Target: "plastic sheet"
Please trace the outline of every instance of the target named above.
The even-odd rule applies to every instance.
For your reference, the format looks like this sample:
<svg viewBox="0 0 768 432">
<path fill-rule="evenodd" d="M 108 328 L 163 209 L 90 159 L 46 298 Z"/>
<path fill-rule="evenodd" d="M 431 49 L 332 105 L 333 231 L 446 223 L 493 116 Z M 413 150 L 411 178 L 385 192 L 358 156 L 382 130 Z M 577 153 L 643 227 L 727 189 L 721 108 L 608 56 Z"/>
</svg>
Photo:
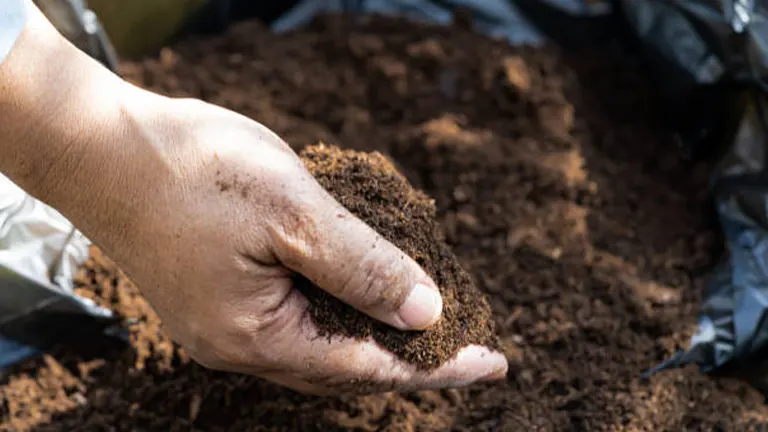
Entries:
<svg viewBox="0 0 768 432">
<path fill-rule="evenodd" d="M 688 350 L 680 352 L 646 374 L 650 375 L 667 368 L 696 364 L 705 372 L 742 375 L 764 391 L 768 390 L 763 372 L 768 345 L 768 119 L 768 105 L 764 77 L 768 63 L 768 25 L 765 8 L 755 1 L 683 1 L 671 2 L 623 0 L 623 11 L 649 56 L 657 59 L 656 68 L 668 99 L 682 109 L 701 100 L 700 92 L 725 97 L 709 100 L 710 106 L 691 111 L 696 114 L 684 123 L 690 145 L 695 149 L 722 151 L 719 166 L 712 178 L 712 192 L 727 244 L 728 256 L 715 270 L 707 285 L 699 318 L 699 329 L 692 339 Z"/>
<path fill-rule="evenodd" d="M 77 269 L 88 257 L 89 241 L 83 236 L 57 211 L 30 196 L 5 177 L 0 176 L 0 369 L 34 354 L 53 343 L 81 336 L 87 327 L 98 329 L 105 328 L 115 322 L 110 311 L 96 306 L 92 301 L 73 295 L 73 277 Z"/>
<path fill-rule="evenodd" d="M 292 29 L 308 22 L 317 14 L 335 12 L 358 13 L 366 12 L 402 16 L 412 19 L 447 24 L 451 22 L 453 7 L 462 6 L 472 11 L 477 29 L 491 36 L 505 37 L 512 43 L 524 43 L 535 44 L 544 41 L 544 36 L 524 18 L 512 2 L 500 0 L 456 0 L 442 1 L 380 0 L 304 0 L 272 24 L 273 30 L 280 32 Z M 560 3 L 580 4 L 571 0 Z"/>
</svg>

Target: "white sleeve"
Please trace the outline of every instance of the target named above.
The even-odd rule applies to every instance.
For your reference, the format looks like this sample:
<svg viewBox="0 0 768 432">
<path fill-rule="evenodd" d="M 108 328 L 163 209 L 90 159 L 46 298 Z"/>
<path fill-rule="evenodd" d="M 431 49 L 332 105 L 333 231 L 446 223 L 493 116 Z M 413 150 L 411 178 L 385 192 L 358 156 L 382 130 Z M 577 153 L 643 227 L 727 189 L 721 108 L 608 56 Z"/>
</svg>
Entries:
<svg viewBox="0 0 768 432">
<path fill-rule="evenodd" d="M 28 0 L 0 0 L 0 63 L 4 60 L 14 45 L 26 23 L 28 15 Z"/>
</svg>

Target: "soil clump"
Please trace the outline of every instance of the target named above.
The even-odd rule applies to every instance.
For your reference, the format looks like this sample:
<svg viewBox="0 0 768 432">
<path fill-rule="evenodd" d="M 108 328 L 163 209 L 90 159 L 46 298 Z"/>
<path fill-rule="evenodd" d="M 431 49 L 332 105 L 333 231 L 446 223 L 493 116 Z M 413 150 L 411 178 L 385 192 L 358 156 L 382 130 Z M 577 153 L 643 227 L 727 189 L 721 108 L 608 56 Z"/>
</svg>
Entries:
<svg viewBox="0 0 768 432">
<path fill-rule="evenodd" d="M 443 313 L 441 318 L 432 328 L 417 332 L 403 332 L 375 320 L 359 312 L 302 278 L 297 279 L 298 287 L 309 300 L 308 313 L 323 336 L 343 335 L 361 340 L 371 337 L 380 345 L 420 369 L 429 370 L 440 366 L 462 348 L 472 344 L 488 346 L 497 350 L 499 344 L 490 308 L 484 296 L 476 288 L 470 276 L 462 267 L 444 240 L 442 229 L 436 220 L 436 210 L 433 200 L 421 191 L 414 190 L 392 163 L 380 153 L 364 153 L 323 145 L 307 147 L 300 155 L 307 169 L 332 196 L 353 214 L 369 225 L 379 234 L 417 262 L 439 287 L 443 300 Z"/>
</svg>

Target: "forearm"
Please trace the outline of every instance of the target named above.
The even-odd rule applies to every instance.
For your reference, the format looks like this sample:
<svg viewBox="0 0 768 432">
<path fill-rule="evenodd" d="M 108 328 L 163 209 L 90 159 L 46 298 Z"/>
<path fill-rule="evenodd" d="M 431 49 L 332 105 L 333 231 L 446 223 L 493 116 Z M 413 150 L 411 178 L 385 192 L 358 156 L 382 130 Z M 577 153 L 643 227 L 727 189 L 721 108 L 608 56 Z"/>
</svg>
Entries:
<svg viewBox="0 0 768 432">
<path fill-rule="evenodd" d="M 85 164 L 96 166 L 99 162 L 89 160 L 102 156 L 97 152 L 90 152 L 91 143 L 96 140 L 110 142 L 106 134 L 113 133 L 106 125 L 115 124 L 114 119 L 120 115 L 119 100 L 124 86 L 118 78 L 68 43 L 50 24 L 38 10 L 33 9 L 24 30 L 6 59 L 0 66 L 0 170 L 30 193 L 41 198 L 56 200 L 70 182 L 78 182 L 78 168 Z"/>
<path fill-rule="evenodd" d="M 0 65 L 0 170 L 29 193 L 55 207 L 86 231 L 110 224 L 121 224 L 135 212 L 145 211 L 146 196 L 163 177 L 165 155 L 152 145 L 152 135 L 158 130 L 169 131 L 165 124 L 173 124 L 173 116 L 162 113 L 171 111 L 163 108 L 170 100 L 140 89 L 125 82 L 69 43 L 59 34 L 36 8 L 32 13 L 23 32 L 8 56 Z"/>
</svg>

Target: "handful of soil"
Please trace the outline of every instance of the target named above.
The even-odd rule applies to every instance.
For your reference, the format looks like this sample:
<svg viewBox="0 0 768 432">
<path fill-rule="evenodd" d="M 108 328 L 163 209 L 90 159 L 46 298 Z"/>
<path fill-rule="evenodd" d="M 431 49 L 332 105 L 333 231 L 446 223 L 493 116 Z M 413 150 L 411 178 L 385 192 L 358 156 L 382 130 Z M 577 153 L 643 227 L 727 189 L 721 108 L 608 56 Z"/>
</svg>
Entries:
<svg viewBox="0 0 768 432">
<path fill-rule="evenodd" d="M 309 300 L 308 314 L 323 336 L 342 335 L 360 340 L 372 337 L 380 346 L 422 370 L 437 368 L 455 355 L 461 348 L 473 344 L 497 348 L 499 343 L 489 304 L 445 242 L 442 230 L 437 221 L 434 201 L 421 191 L 415 190 L 390 161 L 378 152 L 362 153 L 321 144 L 308 147 L 299 154 L 304 164 L 321 185 L 341 204 L 416 261 L 437 284 L 443 298 L 443 312 L 439 321 L 428 330 L 406 332 L 396 329 L 367 316 L 320 289 L 303 277 L 296 283 Z"/>
</svg>

